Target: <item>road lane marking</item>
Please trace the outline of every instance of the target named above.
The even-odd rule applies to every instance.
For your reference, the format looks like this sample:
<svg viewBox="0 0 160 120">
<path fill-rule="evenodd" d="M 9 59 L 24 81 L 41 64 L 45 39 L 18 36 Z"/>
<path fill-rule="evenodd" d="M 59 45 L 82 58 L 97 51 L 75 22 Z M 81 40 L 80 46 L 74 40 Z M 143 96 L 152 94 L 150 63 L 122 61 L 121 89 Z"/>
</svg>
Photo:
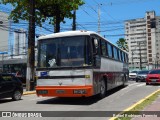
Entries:
<svg viewBox="0 0 160 120">
<path fill-rule="evenodd" d="M 40 100 L 44 100 L 48 98 L 36 97 L 38 98 L 30 99 L 29 100 L 29 101 L 33 101 Z"/>
<path fill-rule="evenodd" d="M 137 85 L 138 87 L 143 86 L 145 86 L 145 83 Z"/>
<path fill-rule="evenodd" d="M 132 83 L 134 84 L 130 84 L 127 86 L 132 86 L 137 84 L 139 83 Z"/>
</svg>

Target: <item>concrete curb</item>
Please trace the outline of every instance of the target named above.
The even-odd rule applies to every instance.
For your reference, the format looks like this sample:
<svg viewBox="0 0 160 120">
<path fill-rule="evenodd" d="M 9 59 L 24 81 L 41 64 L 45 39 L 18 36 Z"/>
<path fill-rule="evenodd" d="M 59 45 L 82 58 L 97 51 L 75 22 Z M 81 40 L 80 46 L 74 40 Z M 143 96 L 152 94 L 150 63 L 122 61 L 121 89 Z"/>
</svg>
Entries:
<svg viewBox="0 0 160 120">
<path fill-rule="evenodd" d="M 25 95 L 36 94 L 36 91 L 27 91 L 22 94 Z"/>
<path fill-rule="evenodd" d="M 157 90 L 152 93 L 139 101 L 128 108 L 119 113 L 119 115 L 124 113 L 125 112 L 129 111 L 135 107 L 136 106 L 140 104 L 145 101 L 145 100 L 150 98 L 152 96 L 158 92 L 160 92 L 160 88 L 159 90 Z M 114 120 L 119 117 L 113 117 L 108 120 Z"/>
</svg>

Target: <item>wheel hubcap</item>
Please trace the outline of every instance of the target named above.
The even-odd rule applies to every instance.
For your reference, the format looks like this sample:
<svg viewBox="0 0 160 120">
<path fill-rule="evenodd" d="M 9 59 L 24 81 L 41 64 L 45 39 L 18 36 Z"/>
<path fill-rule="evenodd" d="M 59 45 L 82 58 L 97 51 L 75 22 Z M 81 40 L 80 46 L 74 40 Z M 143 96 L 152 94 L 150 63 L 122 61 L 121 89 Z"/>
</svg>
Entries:
<svg viewBox="0 0 160 120">
<path fill-rule="evenodd" d="M 17 100 L 21 98 L 21 93 L 18 91 L 16 91 L 15 94 L 15 99 Z"/>
<path fill-rule="evenodd" d="M 104 94 L 105 92 L 105 86 L 104 82 L 102 82 L 101 87 L 101 93 Z"/>
</svg>

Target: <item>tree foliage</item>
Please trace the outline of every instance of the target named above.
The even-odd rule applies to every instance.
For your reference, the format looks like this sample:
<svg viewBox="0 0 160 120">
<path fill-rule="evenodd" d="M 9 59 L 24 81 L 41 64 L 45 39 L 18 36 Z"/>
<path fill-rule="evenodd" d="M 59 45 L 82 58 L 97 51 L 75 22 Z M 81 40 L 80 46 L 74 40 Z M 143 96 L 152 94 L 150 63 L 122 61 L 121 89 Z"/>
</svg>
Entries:
<svg viewBox="0 0 160 120">
<path fill-rule="evenodd" d="M 118 47 L 126 51 L 128 51 L 128 45 L 125 39 L 123 38 L 119 38 L 119 40 L 115 43 L 119 46 Z"/>
<path fill-rule="evenodd" d="M 43 22 L 45 22 L 47 19 L 49 22 L 49 24 L 51 24 L 55 26 L 56 30 L 55 32 L 59 32 L 60 28 L 60 24 L 61 22 L 65 22 L 64 19 L 65 18 L 70 18 L 70 20 L 73 16 L 72 12 L 73 10 L 77 10 L 79 6 L 83 5 L 84 4 L 83 0 L 35 0 L 35 13 L 36 25 L 42 26 Z M 12 11 L 10 15 L 10 17 L 14 22 L 18 23 L 20 19 L 21 20 L 29 20 L 29 0 L 2 0 L 2 3 L 5 4 L 9 3 L 13 5 L 14 9 Z"/>
</svg>

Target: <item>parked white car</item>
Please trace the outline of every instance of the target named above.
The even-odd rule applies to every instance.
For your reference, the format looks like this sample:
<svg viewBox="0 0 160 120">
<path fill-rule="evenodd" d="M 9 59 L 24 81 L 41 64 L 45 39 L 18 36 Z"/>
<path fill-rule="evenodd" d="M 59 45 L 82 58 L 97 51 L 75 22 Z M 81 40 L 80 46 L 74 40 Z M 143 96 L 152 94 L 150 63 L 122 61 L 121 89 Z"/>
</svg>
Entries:
<svg viewBox="0 0 160 120">
<path fill-rule="evenodd" d="M 137 75 L 138 71 L 131 71 L 129 74 L 129 80 L 135 80 Z"/>
</svg>

